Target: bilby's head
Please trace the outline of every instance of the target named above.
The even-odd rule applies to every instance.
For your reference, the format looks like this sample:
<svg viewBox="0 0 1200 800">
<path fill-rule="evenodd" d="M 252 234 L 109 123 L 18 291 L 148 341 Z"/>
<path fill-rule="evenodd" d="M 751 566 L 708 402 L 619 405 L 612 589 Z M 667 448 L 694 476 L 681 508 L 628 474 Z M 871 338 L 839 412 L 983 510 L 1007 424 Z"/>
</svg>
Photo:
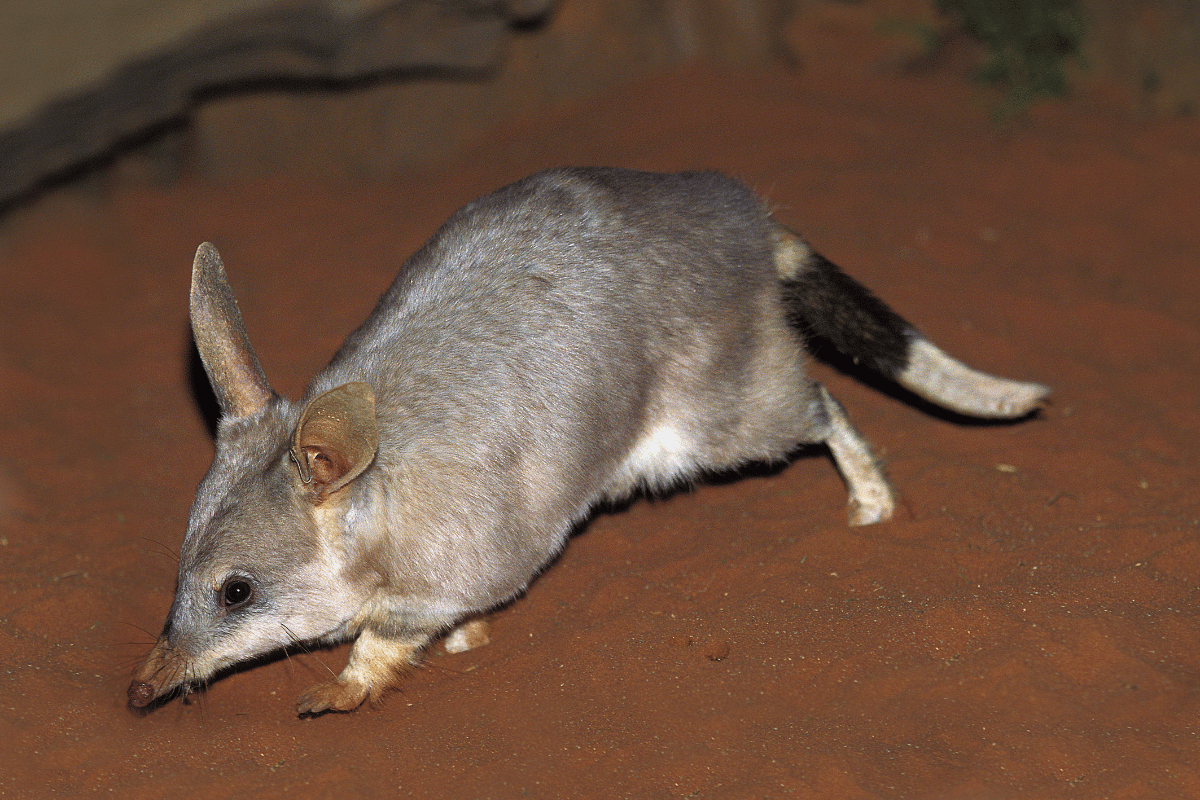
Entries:
<svg viewBox="0 0 1200 800">
<path fill-rule="evenodd" d="M 197 345 L 222 409 L 213 464 L 198 488 L 181 554 L 176 594 L 161 636 L 129 686 L 129 703 L 139 708 L 180 689 L 185 692 L 228 666 L 294 643 L 329 635 L 343 625 L 362 599 L 347 577 L 339 520 L 351 507 L 351 483 L 373 463 L 377 444 L 373 391 L 367 383 L 351 382 L 321 394 L 300 408 L 273 393 L 245 336 L 244 327 L 215 250 L 205 244 L 199 251 L 193 273 L 192 322 Z"/>
</svg>

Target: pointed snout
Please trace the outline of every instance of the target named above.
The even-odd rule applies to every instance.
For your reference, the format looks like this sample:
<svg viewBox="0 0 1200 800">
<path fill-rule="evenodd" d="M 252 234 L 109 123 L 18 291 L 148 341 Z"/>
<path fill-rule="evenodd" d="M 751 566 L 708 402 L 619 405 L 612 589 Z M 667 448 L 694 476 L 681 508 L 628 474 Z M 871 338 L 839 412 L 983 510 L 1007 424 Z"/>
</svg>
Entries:
<svg viewBox="0 0 1200 800">
<path fill-rule="evenodd" d="M 144 708 L 159 698 L 171 692 L 184 683 L 187 672 L 186 658 L 180 650 L 172 646 L 165 637 L 161 637 L 134 676 L 127 690 L 128 706 L 137 709 Z"/>
</svg>

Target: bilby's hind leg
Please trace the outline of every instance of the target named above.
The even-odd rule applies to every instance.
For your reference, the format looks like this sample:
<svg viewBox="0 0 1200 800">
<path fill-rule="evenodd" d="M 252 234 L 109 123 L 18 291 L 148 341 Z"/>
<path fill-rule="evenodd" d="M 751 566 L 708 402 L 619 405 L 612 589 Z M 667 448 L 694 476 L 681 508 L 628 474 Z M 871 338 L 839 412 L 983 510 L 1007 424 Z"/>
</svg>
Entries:
<svg viewBox="0 0 1200 800">
<path fill-rule="evenodd" d="M 864 438 L 854 429 L 841 406 L 822 385 L 817 387 L 829 422 L 829 433 L 825 441 L 849 490 L 849 525 L 862 526 L 890 520 L 895 512 L 896 504 L 893 492 Z"/>
<path fill-rule="evenodd" d="M 490 643 L 490 623 L 487 619 L 479 618 L 473 618 L 462 623 L 449 632 L 443 640 L 444 649 L 449 653 L 462 653 Z"/>
</svg>

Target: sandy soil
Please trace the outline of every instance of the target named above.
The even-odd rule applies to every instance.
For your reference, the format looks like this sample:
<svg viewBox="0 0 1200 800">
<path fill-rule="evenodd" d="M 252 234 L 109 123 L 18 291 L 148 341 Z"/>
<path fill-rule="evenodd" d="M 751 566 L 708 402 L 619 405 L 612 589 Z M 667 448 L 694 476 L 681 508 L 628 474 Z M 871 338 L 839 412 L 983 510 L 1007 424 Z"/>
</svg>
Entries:
<svg viewBox="0 0 1200 800">
<path fill-rule="evenodd" d="M 298 178 L 52 193 L 6 220 L 0 242 L 0 586 L 0 793 L 9 796 L 119 794 L 125 798 L 362 796 L 489 797 L 1135 798 L 1200 796 L 1196 718 L 1200 708 L 1200 500 L 1200 292 L 1200 128 L 1194 120 L 1134 121 L 1086 99 L 1037 109 L 1027 123 L 996 131 L 976 90 L 956 74 L 904 75 L 870 58 L 730 75 L 696 70 L 660 77 L 486 136 L 453 166 L 381 185 L 321 185 Z M 663 170 L 713 166 L 745 179 L 778 206 L 780 215 L 949 350 L 990 371 L 1053 384 L 1053 402 L 1037 419 L 1014 425 L 966 425 L 877 392 L 823 365 L 815 368 L 883 456 L 910 518 L 861 530 L 845 527 L 844 490 L 828 458 L 807 454 L 786 468 L 600 514 L 524 597 L 496 615 L 492 645 L 452 657 L 439 652 L 380 708 L 302 721 L 292 711 L 296 693 L 344 663 L 346 648 L 277 660 L 217 681 L 199 700 L 136 716 L 124 707 L 129 673 L 161 625 L 175 585 L 174 560 L 194 488 L 212 454 L 190 357 L 185 306 L 192 252 L 203 239 L 220 245 L 259 353 L 277 389 L 294 396 L 368 311 L 403 259 L 460 203 L 542 166 L 595 162 Z"/>
</svg>

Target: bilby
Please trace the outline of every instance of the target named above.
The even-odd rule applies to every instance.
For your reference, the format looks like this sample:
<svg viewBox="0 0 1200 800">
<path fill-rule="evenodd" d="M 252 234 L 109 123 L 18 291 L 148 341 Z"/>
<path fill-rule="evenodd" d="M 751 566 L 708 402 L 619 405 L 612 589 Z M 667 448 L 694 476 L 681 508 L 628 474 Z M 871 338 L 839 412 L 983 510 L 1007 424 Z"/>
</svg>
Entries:
<svg viewBox="0 0 1200 800">
<path fill-rule="evenodd" d="M 139 708 L 197 688 L 234 663 L 295 644 L 355 640 L 345 670 L 299 696 L 299 714 L 352 710 L 393 686 L 431 640 L 446 632 L 452 649 L 466 649 L 487 639 L 478 617 L 519 593 L 562 547 L 571 530 L 599 501 L 670 486 L 699 473 L 785 457 L 803 443 L 825 443 L 849 489 L 849 524 L 866 526 L 892 517 L 895 497 L 868 447 L 838 404 L 806 371 L 805 341 L 815 336 L 927 400 L 971 416 L 1015 419 L 1036 409 L 1048 388 L 982 374 L 953 359 L 776 220 L 748 188 L 717 173 L 658 174 L 598 168 L 546 170 L 486 196 L 458 211 L 403 267 L 366 322 L 351 335 L 297 403 L 274 394 L 250 344 L 221 260 L 212 245 L 200 245 L 192 268 L 191 315 L 194 339 L 221 408 L 214 461 L 198 489 L 180 556 L 177 590 L 162 634 L 128 689 L 129 705 Z"/>
</svg>

